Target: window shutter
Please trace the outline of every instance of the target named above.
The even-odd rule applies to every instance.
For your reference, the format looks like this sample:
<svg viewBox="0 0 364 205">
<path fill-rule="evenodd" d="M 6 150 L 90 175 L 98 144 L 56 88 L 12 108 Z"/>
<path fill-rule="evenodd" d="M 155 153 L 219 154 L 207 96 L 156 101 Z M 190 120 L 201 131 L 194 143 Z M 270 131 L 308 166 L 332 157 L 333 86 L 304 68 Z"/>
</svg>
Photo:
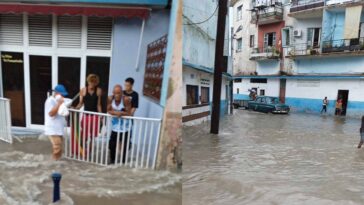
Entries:
<svg viewBox="0 0 364 205">
<path fill-rule="evenodd" d="M 52 45 L 52 16 L 50 15 L 35 15 L 33 16 L 29 16 L 29 45 L 32 46 L 40 46 L 51 47 Z"/>
<path fill-rule="evenodd" d="M 81 48 L 82 28 L 82 17 L 80 16 L 59 16 L 58 19 L 58 31 L 57 36 L 58 34 L 57 44 L 59 48 Z"/>
<path fill-rule="evenodd" d="M 0 44 L 5 45 L 23 45 L 23 20 L 22 15 L 6 14 L 0 14 Z"/>
<path fill-rule="evenodd" d="M 88 17 L 87 41 L 87 49 L 91 49 L 110 50 L 111 48 L 112 28 L 112 18 Z"/>
</svg>

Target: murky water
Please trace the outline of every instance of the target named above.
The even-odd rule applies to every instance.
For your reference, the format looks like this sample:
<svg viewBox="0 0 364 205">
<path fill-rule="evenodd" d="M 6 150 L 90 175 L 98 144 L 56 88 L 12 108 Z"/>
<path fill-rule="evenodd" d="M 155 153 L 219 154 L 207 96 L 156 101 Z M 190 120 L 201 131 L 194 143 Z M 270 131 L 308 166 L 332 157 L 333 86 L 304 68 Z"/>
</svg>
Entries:
<svg viewBox="0 0 364 205">
<path fill-rule="evenodd" d="M 125 204 L 132 205 L 143 204 L 180 205 L 182 200 L 181 191 L 182 187 L 181 182 L 181 176 L 176 173 L 172 173 L 165 171 L 140 170 L 121 168 L 108 168 L 80 162 L 68 160 L 63 160 L 56 162 L 50 159 L 51 146 L 47 138 L 23 139 L 22 143 L 15 140 L 14 144 L 10 145 L 0 141 L 0 205 L 36 205 L 51 204 L 53 184 L 50 176 L 53 171 L 58 171 L 62 173 L 63 177 L 61 183 L 62 201 L 58 204 L 70 205 L 74 204 L 81 205 L 85 204 L 90 205 L 116 205 Z"/>
<path fill-rule="evenodd" d="M 183 176 L 183 204 L 190 205 L 220 204 L 225 205 L 255 204 L 260 205 L 270 204 L 275 205 L 339 205 L 364 204 L 364 149 L 357 149 L 356 146 L 359 141 L 360 120 L 300 114 L 280 115 L 265 114 L 239 110 L 234 116 L 225 118 L 221 123 L 220 136 L 209 135 L 209 124 L 205 124 L 194 127 L 185 127 L 183 135 L 184 139 L 183 155 L 184 159 Z"/>
</svg>

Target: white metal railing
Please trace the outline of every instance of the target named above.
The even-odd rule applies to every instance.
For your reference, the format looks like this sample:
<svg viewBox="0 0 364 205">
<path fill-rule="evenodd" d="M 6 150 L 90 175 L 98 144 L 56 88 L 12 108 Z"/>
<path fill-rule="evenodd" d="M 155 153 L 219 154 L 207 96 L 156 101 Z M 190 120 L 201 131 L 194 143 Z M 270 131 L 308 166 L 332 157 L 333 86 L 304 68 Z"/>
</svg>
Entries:
<svg viewBox="0 0 364 205">
<path fill-rule="evenodd" d="M 10 104 L 10 100 L 5 98 L 0 98 L 0 140 L 10 143 L 12 143 L 13 142 L 11 132 L 11 115 Z"/>
<path fill-rule="evenodd" d="M 329 0 L 325 3 L 328 5 L 340 4 L 349 3 L 359 2 L 362 0 Z"/>
<path fill-rule="evenodd" d="M 126 117 L 118 118 L 108 114 L 83 111 L 70 109 L 69 126 L 66 133 L 64 142 L 65 146 L 65 150 L 64 154 L 66 158 L 102 165 L 114 165 L 133 168 L 148 168 L 155 169 L 159 140 L 160 136 L 161 120 L 157 119 L 136 117 Z M 112 121 L 117 122 L 117 126 L 125 132 L 119 132 L 113 133 L 112 128 Z M 110 148 L 115 147 L 115 153 L 111 155 L 113 153 Z M 110 141 L 112 133 L 115 141 Z M 111 163 L 111 159 L 114 159 L 114 163 Z"/>
</svg>

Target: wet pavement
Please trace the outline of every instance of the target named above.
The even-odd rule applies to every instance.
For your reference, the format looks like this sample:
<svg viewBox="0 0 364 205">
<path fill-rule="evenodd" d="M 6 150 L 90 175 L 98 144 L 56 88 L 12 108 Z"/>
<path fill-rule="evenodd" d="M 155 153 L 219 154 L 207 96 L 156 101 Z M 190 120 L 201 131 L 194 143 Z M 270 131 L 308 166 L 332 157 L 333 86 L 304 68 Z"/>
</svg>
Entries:
<svg viewBox="0 0 364 205">
<path fill-rule="evenodd" d="M 0 141 L 0 205 L 36 205 L 51 204 L 53 188 L 53 183 L 50 176 L 53 171 L 58 171 L 62 173 L 61 190 L 62 200 L 56 204 L 67 205 L 81 205 L 85 204 L 90 205 L 118 205 L 122 204 L 135 205 L 180 205 L 182 199 L 181 188 L 182 190 L 181 177 L 178 173 L 173 173 L 165 171 L 140 170 L 116 167 L 106 167 L 69 160 L 61 159 L 63 160 L 55 162 L 50 159 L 51 145 L 47 138 L 42 137 L 38 138 L 32 138 L 22 139 L 23 143 L 15 139 L 12 145 Z"/>
<path fill-rule="evenodd" d="M 204 124 L 192 127 L 184 127 L 183 134 L 184 143 L 183 148 L 183 205 L 218 205 L 241 205 L 245 204 L 254 205 L 263 205 L 267 204 L 278 205 L 341 205 L 364 204 L 364 149 L 356 149 L 359 139 L 359 131 L 360 123 L 358 119 L 301 114 L 279 115 L 265 114 L 242 110 L 236 110 L 235 116 L 226 117 L 220 124 L 220 134 L 216 136 L 209 134 L 209 124 Z"/>
</svg>

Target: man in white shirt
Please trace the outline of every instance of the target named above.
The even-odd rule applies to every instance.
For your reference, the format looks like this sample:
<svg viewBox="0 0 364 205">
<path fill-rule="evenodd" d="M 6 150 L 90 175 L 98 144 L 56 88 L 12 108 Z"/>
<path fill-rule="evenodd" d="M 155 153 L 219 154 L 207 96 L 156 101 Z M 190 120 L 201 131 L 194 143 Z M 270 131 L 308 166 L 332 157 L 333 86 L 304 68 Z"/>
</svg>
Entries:
<svg viewBox="0 0 364 205">
<path fill-rule="evenodd" d="M 62 144 L 64 132 L 64 128 L 66 124 L 65 117 L 58 114 L 58 110 L 64 101 L 64 97 L 68 95 L 68 93 L 63 85 L 59 84 L 54 89 L 54 94 L 47 99 L 45 103 L 45 130 L 44 134 L 49 136 L 53 148 L 52 157 L 55 161 L 61 158 L 62 152 Z"/>
</svg>

